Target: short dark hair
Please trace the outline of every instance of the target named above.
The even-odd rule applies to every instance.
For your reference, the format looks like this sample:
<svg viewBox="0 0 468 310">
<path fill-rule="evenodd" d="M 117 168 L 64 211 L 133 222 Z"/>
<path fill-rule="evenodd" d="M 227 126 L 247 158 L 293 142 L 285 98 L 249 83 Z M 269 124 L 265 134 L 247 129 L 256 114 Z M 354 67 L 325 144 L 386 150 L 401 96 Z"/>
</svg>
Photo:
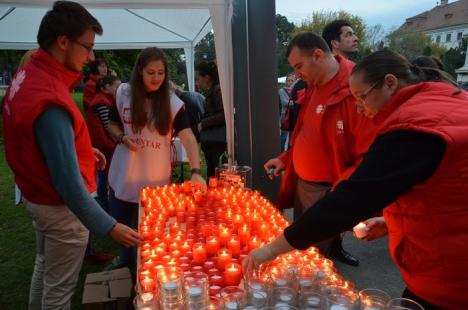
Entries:
<svg viewBox="0 0 468 310">
<path fill-rule="evenodd" d="M 60 35 L 65 35 L 72 40 L 76 39 L 82 35 L 87 30 L 91 29 L 97 34 L 101 35 L 103 31 L 102 27 L 98 21 L 79 3 L 68 1 L 56 1 L 53 6 L 53 8 L 46 13 L 41 22 L 37 36 L 37 42 L 42 49 L 48 50 Z"/>
<path fill-rule="evenodd" d="M 290 57 L 289 56 L 293 48 L 296 47 L 303 51 L 311 51 L 316 49 L 320 49 L 326 53 L 331 53 L 330 49 L 322 37 L 312 32 L 301 32 L 294 37 L 289 43 L 287 48 L 286 57 Z"/>
<path fill-rule="evenodd" d="M 99 74 L 99 70 L 98 67 L 103 64 L 105 64 L 104 60 L 100 59 L 96 59 L 88 63 L 89 69 L 90 69 L 90 73 L 95 74 L 95 75 Z"/>
<path fill-rule="evenodd" d="M 452 78 L 447 73 L 436 68 L 426 67 L 421 67 L 412 64 L 403 56 L 395 52 L 388 50 L 381 50 L 373 53 L 367 56 L 353 68 L 352 75 L 358 74 L 362 74 L 363 81 L 370 84 L 377 83 L 376 87 L 380 87 L 384 83 L 384 78 L 387 74 L 391 74 L 404 81 L 408 84 L 414 84 L 427 81 L 444 82 L 456 85 Z"/>
<path fill-rule="evenodd" d="M 210 76 L 211 79 L 214 85 L 219 84 L 219 75 L 217 66 L 215 62 L 213 61 L 204 61 L 199 63 L 198 63 L 195 68 L 195 72 L 196 71 L 202 76 L 206 76 L 206 75 Z"/>
<path fill-rule="evenodd" d="M 335 20 L 331 22 L 325 26 L 322 32 L 322 36 L 323 38 L 326 42 L 331 50 L 332 50 L 332 46 L 331 41 L 334 40 L 340 41 L 341 29 L 343 26 L 347 26 L 352 27 L 350 23 L 346 20 L 339 19 L 341 20 Z"/>
</svg>

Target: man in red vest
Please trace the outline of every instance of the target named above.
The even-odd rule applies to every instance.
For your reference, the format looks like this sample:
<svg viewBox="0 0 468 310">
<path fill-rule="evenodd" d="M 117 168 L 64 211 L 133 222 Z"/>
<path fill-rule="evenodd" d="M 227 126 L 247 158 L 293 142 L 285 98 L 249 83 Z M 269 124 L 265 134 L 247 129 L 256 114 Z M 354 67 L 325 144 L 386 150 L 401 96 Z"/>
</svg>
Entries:
<svg viewBox="0 0 468 310">
<path fill-rule="evenodd" d="M 132 246 L 140 242 L 139 234 L 126 226 L 118 223 L 104 211 L 89 194 L 96 190 L 95 177 L 96 164 L 99 169 L 106 164 L 103 154 L 92 148 L 86 124 L 70 93 L 74 86 L 81 78 L 80 72 L 85 64 L 94 57 L 93 50 L 95 34 L 102 34 L 101 24 L 83 7 L 77 3 L 58 0 L 42 19 L 37 37 L 39 48 L 24 67 L 16 73 L 6 93 L 3 110 L 4 137 L 6 158 L 15 175 L 15 180 L 24 195 L 25 205 L 32 216 L 37 240 L 37 250 L 29 300 L 29 309 L 68 309 L 77 281 L 90 231 L 98 235 L 108 234 L 117 241 L 127 246 Z"/>
<path fill-rule="evenodd" d="M 295 70 L 295 74 L 307 83 L 308 87 L 300 100 L 301 106 L 298 118 L 291 140 L 291 148 L 276 158 L 269 160 L 265 165 L 265 169 L 275 168 L 275 174 L 279 174 L 281 170 L 286 169 L 282 183 L 279 202 L 280 208 L 294 207 L 294 215 L 296 220 L 308 207 L 314 206 L 315 202 L 322 198 L 329 189 L 340 180 L 350 175 L 359 160 L 366 151 L 372 138 L 375 127 L 372 123 L 357 112 L 354 98 L 349 89 L 349 79 L 354 63 L 338 55 L 333 55 L 330 51 L 326 42 L 319 36 L 310 32 L 304 32 L 293 38 L 288 47 L 288 61 Z M 320 248 L 325 255 L 331 255 L 332 243 L 329 241 L 321 244 Z M 354 266 L 359 263 L 354 259 Z"/>
</svg>

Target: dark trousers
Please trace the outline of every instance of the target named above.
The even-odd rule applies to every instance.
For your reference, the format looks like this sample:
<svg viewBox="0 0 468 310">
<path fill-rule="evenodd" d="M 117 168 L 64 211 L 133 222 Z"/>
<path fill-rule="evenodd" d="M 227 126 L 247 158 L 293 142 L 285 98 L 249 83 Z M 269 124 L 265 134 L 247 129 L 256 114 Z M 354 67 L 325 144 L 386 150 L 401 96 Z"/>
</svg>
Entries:
<svg viewBox="0 0 468 310">
<path fill-rule="evenodd" d="M 115 197 L 115 192 L 111 188 L 109 195 L 109 207 L 110 215 L 114 217 L 118 222 L 126 225 L 132 228 L 137 229 L 138 223 L 138 204 L 129 202 L 123 201 Z M 120 261 L 130 267 L 136 266 L 136 247 L 127 248 L 121 245 L 120 256 Z"/>
<path fill-rule="evenodd" d="M 205 160 L 207 165 L 207 175 L 208 177 L 215 176 L 215 169 L 219 164 L 219 159 L 222 154 L 226 151 L 227 144 L 223 142 L 222 143 L 216 142 L 206 142 L 201 145 L 203 151 L 205 156 Z"/>
</svg>

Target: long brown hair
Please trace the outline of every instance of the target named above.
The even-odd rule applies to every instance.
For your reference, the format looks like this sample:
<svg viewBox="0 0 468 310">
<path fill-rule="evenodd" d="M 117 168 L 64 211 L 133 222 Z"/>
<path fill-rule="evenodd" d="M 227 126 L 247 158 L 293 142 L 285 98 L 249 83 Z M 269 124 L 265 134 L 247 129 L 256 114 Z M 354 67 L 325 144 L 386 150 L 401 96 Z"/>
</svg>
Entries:
<svg viewBox="0 0 468 310">
<path fill-rule="evenodd" d="M 171 120 L 172 120 L 170 104 L 170 97 L 168 79 L 167 60 L 164 53 L 161 49 L 154 47 L 143 49 L 138 56 L 133 69 L 130 81 L 131 89 L 131 101 L 132 107 L 131 111 L 132 127 L 134 132 L 139 133 L 147 125 L 153 125 L 161 135 L 167 135 L 171 128 Z M 144 69 L 151 61 L 163 61 L 164 67 L 165 77 L 159 89 L 148 94 L 145 88 L 142 75 Z M 145 101 L 149 96 L 151 103 L 151 111 L 149 120 L 145 109 Z"/>
</svg>

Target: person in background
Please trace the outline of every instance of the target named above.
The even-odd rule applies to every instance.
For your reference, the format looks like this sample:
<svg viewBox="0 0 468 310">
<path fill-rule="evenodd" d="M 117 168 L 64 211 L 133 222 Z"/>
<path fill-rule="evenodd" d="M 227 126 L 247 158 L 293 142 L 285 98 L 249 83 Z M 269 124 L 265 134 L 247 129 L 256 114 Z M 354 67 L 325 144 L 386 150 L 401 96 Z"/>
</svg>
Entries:
<svg viewBox="0 0 468 310">
<path fill-rule="evenodd" d="M 351 25 L 348 21 L 344 20 L 335 20 L 325 26 L 322 32 L 322 37 L 327 43 L 331 51 L 335 55 L 339 55 L 347 59 L 351 56 L 356 54 L 359 49 L 359 39 L 356 35 Z"/>
<path fill-rule="evenodd" d="M 96 33 L 101 34 L 102 28 L 98 21 L 79 3 L 58 0 L 42 19 L 37 36 L 39 48 L 23 68 L 16 73 L 6 93 L 3 111 L 4 141 L 7 161 L 15 176 L 15 180 L 23 194 L 25 207 L 32 216 L 37 245 L 35 262 L 29 297 L 29 309 L 69 309 L 71 298 L 77 283 L 90 231 L 97 235 L 108 235 L 126 246 L 138 245 L 141 241 L 138 233 L 109 216 L 89 194 L 96 190 L 95 169 L 104 167 L 105 161 L 103 154 L 92 147 L 85 121 L 69 92 L 81 78 L 81 71 L 86 63 L 94 58 L 93 47 Z"/>
<path fill-rule="evenodd" d="M 200 133 L 201 146 L 204 153 L 207 166 L 207 173 L 208 177 L 215 176 L 215 168 L 218 166 L 221 155 L 226 152 L 227 143 L 226 140 L 226 124 L 223 104 L 218 74 L 218 70 L 216 64 L 212 62 L 202 62 L 196 65 L 195 70 L 195 81 L 198 88 L 202 90 L 206 91 L 205 108 L 205 112 L 201 121 L 198 125 L 198 130 Z"/>
<path fill-rule="evenodd" d="M 288 142 L 290 133 L 293 127 L 291 127 L 291 121 L 292 111 L 294 107 L 294 102 L 290 96 L 292 87 L 296 81 L 296 78 L 294 74 L 289 74 L 286 79 L 285 87 L 280 88 L 279 92 L 280 110 L 280 134 L 281 152 L 288 148 L 287 147 Z"/>
<path fill-rule="evenodd" d="M 351 24 L 345 20 L 335 20 L 325 26 L 322 33 L 322 37 L 328 45 L 334 55 L 339 55 L 347 59 L 358 52 L 359 44 L 359 39 L 355 34 Z M 347 264 L 355 266 L 359 265 L 359 260 L 343 248 L 343 237 L 344 233 L 341 233 L 333 238 L 330 252 L 330 256 L 339 260 Z"/>
<path fill-rule="evenodd" d="M 88 64 L 89 68 L 89 75 L 87 80 L 85 83 L 85 87 L 83 91 L 83 110 L 85 114 L 88 109 L 91 102 L 96 94 L 96 84 L 97 80 L 107 75 L 108 73 L 108 69 L 106 63 L 101 59 L 95 59 Z"/>
<path fill-rule="evenodd" d="M 119 220 L 135 228 L 137 227 L 138 204 L 141 189 L 147 186 L 153 187 L 170 184 L 171 174 L 171 140 L 173 136 L 178 135 L 187 153 L 191 168 L 191 177 L 192 185 L 206 189 L 206 181 L 201 177 L 199 150 L 196 140 L 191 130 L 184 104 L 175 94 L 170 92 L 168 75 L 167 58 L 161 49 L 153 47 L 142 50 L 136 60 L 129 83 L 122 83 L 118 88 L 116 94 L 116 103 L 111 110 L 109 131 L 118 143 L 111 162 L 109 173 L 109 183 L 110 189 L 109 206 L 111 214 Z M 113 269 L 129 265 L 132 269 L 136 264 L 136 253 L 133 249 L 121 248 L 121 255 L 112 262 L 106 269 Z"/>
<path fill-rule="evenodd" d="M 116 146 L 115 142 L 110 136 L 108 132 L 109 128 L 109 112 L 114 103 L 116 91 L 121 82 L 117 77 L 111 75 L 107 75 L 97 80 L 96 85 L 96 95 L 91 102 L 86 113 L 87 122 L 93 146 L 100 150 L 105 155 L 107 163 L 105 169 L 101 171 L 98 171 L 97 180 L 97 187 L 98 201 L 105 211 L 108 212 L 108 177 L 107 177 L 111 159 Z"/>
<path fill-rule="evenodd" d="M 266 162 L 264 166 L 267 171 L 273 167 L 276 175 L 285 170 L 282 182 L 278 204 L 281 209 L 293 207 L 295 220 L 299 218 L 302 213 L 325 195 L 340 180 L 349 176 L 367 149 L 375 131 L 375 126 L 356 111 L 355 100 L 352 96 L 349 89 L 349 79 L 354 63 L 340 56 L 332 54 L 323 38 L 311 32 L 303 32 L 294 37 L 290 43 L 287 50 L 288 61 L 295 71 L 296 75 L 307 83 L 307 88 L 303 97 L 298 119 L 291 140 L 291 149 Z M 346 263 L 356 266 L 360 263 L 349 258 L 344 250 L 335 254 L 332 239 L 318 246 L 324 255 L 338 258 Z"/>
<path fill-rule="evenodd" d="M 435 83 L 431 80 L 434 71 L 412 65 L 402 56 L 387 50 L 373 53 L 362 60 L 353 70 L 350 80 L 350 88 L 357 101 L 359 111 L 380 125 L 376 136 L 363 160 L 351 176 L 339 184 L 313 207 L 308 209 L 300 219 L 285 229 L 284 233 L 271 243 L 253 251 L 245 261 L 245 268 L 249 270 L 254 267 L 294 248 L 302 250 L 341 231 L 348 229 L 382 210 L 388 227 L 389 248 L 392 259 L 399 268 L 407 287 L 402 296 L 415 300 L 426 309 L 467 309 L 466 288 L 468 284 L 468 252 L 465 246 L 468 242 L 468 197 L 465 192 L 468 181 L 468 93 L 458 88 L 445 72 L 440 71 Z"/>
<path fill-rule="evenodd" d="M 185 108 L 187 112 L 189 119 L 190 126 L 195 137 L 198 143 L 200 142 L 200 134 L 198 130 L 198 126 L 205 112 L 204 107 L 205 97 L 201 94 L 197 92 L 186 91 L 181 87 L 177 85 L 171 81 L 171 87 L 173 91 L 185 104 Z"/>
</svg>

